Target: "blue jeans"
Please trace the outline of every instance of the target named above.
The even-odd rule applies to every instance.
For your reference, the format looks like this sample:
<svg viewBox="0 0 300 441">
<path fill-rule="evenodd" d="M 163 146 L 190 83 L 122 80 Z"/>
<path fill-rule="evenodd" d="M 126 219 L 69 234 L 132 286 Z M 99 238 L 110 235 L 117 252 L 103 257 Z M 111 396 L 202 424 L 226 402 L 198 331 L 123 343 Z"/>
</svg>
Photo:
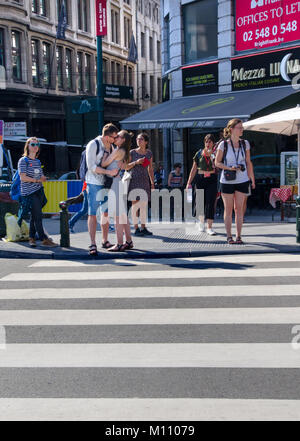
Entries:
<svg viewBox="0 0 300 441">
<path fill-rule="evenodd" d="M 69 219 L 69 224 L 70 228 L 73 228 L 76 222 L 83 216 L 87 214 L 88 210 L 88 200 L 86 190 L 82 193 L 84 193 L 84 197 L 81 210 L 74 214 L 70 220 Z"/>
</svg>

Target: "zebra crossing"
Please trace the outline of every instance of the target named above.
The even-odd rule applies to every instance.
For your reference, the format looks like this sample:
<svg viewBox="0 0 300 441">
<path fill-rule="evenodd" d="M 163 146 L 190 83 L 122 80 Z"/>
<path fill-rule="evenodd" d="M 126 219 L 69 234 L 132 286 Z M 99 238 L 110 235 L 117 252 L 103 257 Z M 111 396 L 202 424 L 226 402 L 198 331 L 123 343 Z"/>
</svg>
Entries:
<svg viewBox="0 0 300 441">
<path fill-rule="evenodd" d="M 43 261 L 31 262 L 0 277 L 0 328 L 5 339 L 0 346 L 0 420 L 91 420 L 114 421 L 286 420 L 300 420 L 300 255 L 271 254 L 152 260 L 72 261 Z"/>
</svg>

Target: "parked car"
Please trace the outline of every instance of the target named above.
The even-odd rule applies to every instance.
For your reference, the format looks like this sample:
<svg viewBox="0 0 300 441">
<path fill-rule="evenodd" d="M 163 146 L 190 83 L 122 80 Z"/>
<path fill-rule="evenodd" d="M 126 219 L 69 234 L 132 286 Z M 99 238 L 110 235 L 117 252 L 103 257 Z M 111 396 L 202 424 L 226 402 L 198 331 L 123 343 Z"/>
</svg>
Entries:
<svg viewBox="0 0 300 441">
<path fill-rule="evenodd" d="M 59 181 L 70 180 L 78 180 L 77 173 L 76 171 L 71 171 L 69 172 L 68 172 L 64 174 L 58 178 Z"/>
</svg>

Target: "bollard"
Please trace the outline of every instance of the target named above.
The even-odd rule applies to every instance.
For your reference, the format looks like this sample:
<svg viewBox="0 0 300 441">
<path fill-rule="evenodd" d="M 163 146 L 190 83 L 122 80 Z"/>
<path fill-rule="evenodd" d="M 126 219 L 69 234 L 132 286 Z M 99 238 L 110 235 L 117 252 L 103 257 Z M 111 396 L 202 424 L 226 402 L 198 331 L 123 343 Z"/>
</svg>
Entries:
<svg viewBox="0 0 300 441">
<path fill-rule="evenodd" d="M 68 207 L 64 200 L 58 204 L 61 209 L 60 214 L 60 236 L 61 234 L 60 245 L 62 247 L 69 248 L 70 246 L 70 237 L 68 219 L 69 221 L 68 211 Z"/>
<path fill-rule="evenodd" d="M 297 204 L 296 207 L 296 241 L 299 245 L 300 243 L 300 197 L 299 195 L 296 199 Z"/>
</svg>

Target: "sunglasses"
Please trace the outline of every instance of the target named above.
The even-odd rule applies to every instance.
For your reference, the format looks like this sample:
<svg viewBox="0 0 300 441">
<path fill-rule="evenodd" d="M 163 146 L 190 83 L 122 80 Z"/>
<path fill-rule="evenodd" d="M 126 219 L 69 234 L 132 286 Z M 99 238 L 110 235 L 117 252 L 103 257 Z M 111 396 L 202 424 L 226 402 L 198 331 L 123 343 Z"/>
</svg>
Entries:
<svg viewBox="0 0 300 441">
<path fill-rule="evenodd" d="M 34 147 L 38 147 L 41 145 L 38 143 L 30 143 L 30 146 Z"/>
</svg>

